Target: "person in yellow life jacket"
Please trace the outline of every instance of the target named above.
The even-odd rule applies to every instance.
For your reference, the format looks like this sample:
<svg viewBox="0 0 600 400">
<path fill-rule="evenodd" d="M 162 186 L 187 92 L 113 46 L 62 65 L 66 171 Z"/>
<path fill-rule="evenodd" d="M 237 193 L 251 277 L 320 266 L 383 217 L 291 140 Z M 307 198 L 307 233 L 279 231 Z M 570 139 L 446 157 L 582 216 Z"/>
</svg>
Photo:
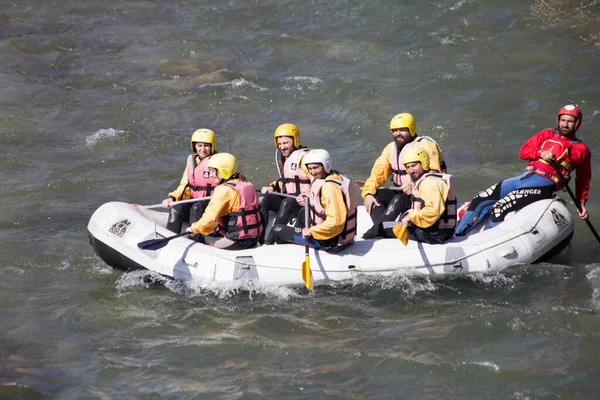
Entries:
<svg viewBox="0 0 600 400">
<path fill-rule="evenodd" d="M 340 251 L 354 242 L 356 233 L 357 209 L 357 193 L 351 180 L 332 169 L 332 162 L 329 153 L 322 149 L 310 150 L 304 157 L 303 161 L 312 179 L 309 191 L 299 195 L 307 197 L 304 201 L 304 207 L 309 207 L 309 227 L 305 226 L 305 221 L 300 215 L 304 215 L 302 209 L 294 227 L 290 227 L 285 224 L 278 224 L 273 227 L 275 243 L 291 243 L 305 245 L 307 240 L 311 247 L 333 252 Z"/>
<path fill-rule="evenodd" d="M 187 231 L 196 235 L 194 239 L 211 246 L 231 250 L 247 249 L 256 245 L 263 228 L 258 205 L 256 189 L 244 176 L 236 171 L 236 160 L 234 156 L 228 153 L 220 153 L 212 156 L 208 162 L 209 172 L 209 178 L 215 187 L 212 197 L 202 217 L 197 221 L 191 224 Z"/>
<path fill-rule="evenodd" d="M 198 201 L 197 202 L 172 205 L 173 202 L 183 200 L 211 196 L 215 186 L 208 179 L 209 175 L 208 162 L 212 155 L 216 153 L 216 142 L 215 133 L 209 129 L 198 129 L 191 135 L 190 144 L 192 154 L 188 156 L 187 163 L 178 187 L 173 191 L 169 193 L 167 198 L 162 201 L 163 208 L 170 208 L 167 225 L 167 229 L 176 233 L 180 233 L 183 222 L 192 222 L 198 220 L 201 216 L 209 200 Z"/>
<path fill-rule="evenodd" d="M 408 224 L 407 229 L 410 239 L 421 242 L 433 244 L 440 244 L 452 237 L 457 219 L 457 202 L 455 191 L 454 179 L 451 175 L 430 170 L 430 159 L 427 152 L 423 149 L 417 148 L 412 148 L 403 155 L 402 161 L 412 181 L 411 196 L 412 207 L 401 217 L 400 223 Z M 387 229 L 392 228 L 394 223 L 384 223 Z"/>
<path fill-rule="evenodd" d="M 276 213 L 274 224 L 287 224 L 292 216 L 297 214 L 301 206 L 295 199 L 269 194 L 273 192 L 297 196 L 304 191 L 308 191 L 310 181 L 306 169 L 301 161 L 303 156 L 310 150 L 300 144 L 300 131 L 294 124 L 286 123 L 277 127 L 274 134 L 274 142 L 276 150 L 275 157 L 279 178 L 266 187 L 262 187 L 259 202 L 265 228 L 269 218 L 269 212 L 272 211 Z M 274 239 L 271 233 L 265 239 L 265 244 L 273 244 Z"/>
<path fill-rule="evenodd" d="M 404 152 L 412 148 L 422 148 L 430 155 L 430 169 L 440 172 L 446 172 L 446 166 L 439 146 L 433 139 L 427 136 L 418 136 L 415 118 L 410 113 L 402 113 L 394 116 L 390 122 L 390 132 L 395 140 L 386 146 L 381 154 L 376 160 L 373 166 L 369 177 L 363 186 L 361 195 L 364 201 L 365 209 L 370 215 L 374 225 L 363 235 L 363 239 L 373 239 L 379 237 L 389 237 L 390 231 L 382 227 L 383 221 L 393 221 L 411 206 L 410 198 L 412 185 L 410 178 L 401 162 Z M 393 182 L 400 190 L 381 188 L 391 175 Z"/>
</svg>

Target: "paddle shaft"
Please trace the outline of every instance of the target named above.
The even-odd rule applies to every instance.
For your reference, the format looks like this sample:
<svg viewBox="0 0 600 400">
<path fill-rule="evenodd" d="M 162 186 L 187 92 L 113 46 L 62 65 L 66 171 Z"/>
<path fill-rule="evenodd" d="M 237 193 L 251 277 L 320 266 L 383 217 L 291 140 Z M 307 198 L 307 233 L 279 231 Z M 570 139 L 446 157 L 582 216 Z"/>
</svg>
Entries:
<svg viewBox="0 0 600 400">
<path fill-rule="evenodd" d="M 150 247 L 154 247 L 157 245 L 161 245 L 165 244 L 171 240 L 180 237 L 188 235 L 190 235 L 193 233 L 187 231 L 169 237 L 158 239 L 152 239 L 148 240 L 138 243 L 138 247 L 143 250 L 148 248 Z M 164 246 L 159 246 L 162 247 Z"/>
<path fill-rule="evenodd" d="M 305 238 L 305 260 L 302 266 L 302 276 L 306 286 L 309 291 L 314 292 L 314 289 L 312 281 L 312 272 L 310 266 L 309 240 L 310 238 Z M 305 228 L 310 228 L 309 221 L 309 199 L 305 196 L 305 206 L 304 204 L 305 212 Z"/>
<path fill-rule="evenodd" d="M 309 221 L 309 213 L 308 198 L 305 204 L 304 208 L 305 218 L 305 228 L 310 228 Z M 305 238 L 305 256 L 308 262 L 309 256 L 309 238 Z"/>
<path fill-rule="evenodd" d="M 209 200 L 213 197 L 212 196 L 208 196 L 206 197 L 196 198 L 185 200 L 178 201 L 174 202 L 171 203 L 170 207 L 180 204 L 191 203 L 204 200 Z M 155 204 L 146 206 L 144 207 L 150 209 L 159 208 L 164 208 L 161 203 L 157 203 L 159 204 Z"/>
<path fill-rule="evenodd" d="M 267 192 L 267 194 L 274 195 L 287 198 L 291 198 L 295 199 L 299 196 L 287 194 L 271 191 L 269 192 Z"/>
<path fill-rule="evenodd" d="M 583 211 L 580 203 L 570 188 L 568 182 L 561 173 L 556 164 L 554 160 L 551 160 L 550 162 L 566 190 L 575 204 L 575 205 L 580 213 Z M 585 221 L 589 228 L 592 233 L 598 242 L 600 244 L 600 237 L 599 235 L 589 220 L 589 216 Z"/>
</svg>

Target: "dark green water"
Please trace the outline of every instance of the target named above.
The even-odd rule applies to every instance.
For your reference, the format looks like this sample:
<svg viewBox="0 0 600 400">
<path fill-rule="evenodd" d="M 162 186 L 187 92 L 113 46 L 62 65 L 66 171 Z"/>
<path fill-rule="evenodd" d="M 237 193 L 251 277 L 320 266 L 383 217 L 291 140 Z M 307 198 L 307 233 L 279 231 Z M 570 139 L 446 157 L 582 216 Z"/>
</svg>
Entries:
<svg viewBox="0 0 600 400">
<path fill-rule="evenodd" d="M 417 119 L 419 134 L 432 136 L 441 145 L 463 201 L 479 190 L 524 170 L 517 152 L 524 141 L 540 129 L 554 127 L 556 110 L 570 99 L 582 107 L 585 118 L 579 135 L 593 151 L 593 177 L 588 206 L 593 224 L 600 229 L 599 135 L 599 49 L 584 46 L 580 38 L 590 29 L 550 29 L 529 16 L 530 1 L 227 1 L 2 1 L 0 11 L 0 126 L 2 202 L 0 268 L 0 398 L 314 399 L 415 399 L 596 399 L 600 390 L 597 354 L 600 350 L 600 247 L 579 219 L 571 247 L 550 262 L 499 275 L 432 280 L 407 277 L 318 285 L 315 297 L 299 289 L 232 284 L 162 282 L 158 277 L 114 271 L 96 257 L 87 242 L 86 227 L 90 215 L 102 203 L 112 200 L 151 204 L 161 201 L 181 177 L 192 131 L 204 126 L 217 132 L 217 149 L 237 155 L 239 169 L 259 186 L 275 177 L 273 130 L 284 121 L 300 126 L 303 145 L 330 150 L 335 168 L 355 178 L 367 178 L 372 163 L 390 139 L 388 123 L 393 114 L 410 111 Z"/>
</svg>

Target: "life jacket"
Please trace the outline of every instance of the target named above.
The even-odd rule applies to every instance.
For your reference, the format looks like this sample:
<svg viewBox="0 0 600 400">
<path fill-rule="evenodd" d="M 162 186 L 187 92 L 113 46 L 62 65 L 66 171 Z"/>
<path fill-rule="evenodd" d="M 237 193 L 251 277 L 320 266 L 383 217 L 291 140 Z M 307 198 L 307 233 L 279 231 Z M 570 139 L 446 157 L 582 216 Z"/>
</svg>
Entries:
<svg viewBox="0 0 600 400">
<path fill-rule="evenodd" d="M 218 218 L 217 222 L 220 234 L 232 240 L 255 238 L 259 237 L 263 228 L 260 215 L 256 191 L 251 182 L 227 182 L 223 184 L 230 186 L 238 193 L 240 200 L 240 204 L 238 210 L 230 213 L 227 216 Z"/>
<path fill-rule="evenodd" d="M 412 208 L 419 210 L 425 205 L 424 201 L 420 196 L 418 190 L 421 182 L 428 177 L 433 177 L 437 179 L 443 179 L 449 188 L 448 195 L 445 204 L 445 208 L 444 212 L 436 222 L 431 227 L 425 228 L 425 230 L 450 229 L 454 229 L 457 222 L 457 203 L 456 190 L 453 176 L 445 173 L 429 172 L 419 178 L 412 186 Z"/>
<path fill-rule="evenodd" d="M 292 152 L 283 165 L 282 164 L 282 159 L 281 152 L 277 148 L 275 157 L 279 175 L 282 181 L 282 193 L 293 195 L 298 195 L 303 191 L 308 191 L 311 183 L 309 178 L 301 168 L 300 163 L 302 158 L 310 149 L 303 147 Z"/>
<path fill-rule="evenodd" d="M 576 138 L 570 139 L 556 132 L 551 138 L 545 140 L 541 147 L 541 151 L 550 151 L 555 157 L 555 162 L 562 176 L 568 179 L 570 173 L 574 168 L 573 161 L 570 150 L 573 144 L 582 142 Z M 530 161 L 526 169 L 537 174 L 545 177 L 551 180 L 555 183 L 557 190 L 563 186 L 560 178 L 551 164 L 540 158 L 534 161 Z"/>
<path fill-rule="evenodd" d="M 417 136 L 413 141 L 403 146 L 403 148 L 399 151 L 395 141 L 390 152 L 388 160 L 392 170 L 392 177 L 393 181 L 396 186 L 402 186 L 406 184 L 412 184 L 411 179 L 402 163 L 402 157 L 408 149 L 418 147 L 419 142 L 425 139 L 434 143 L 439 148 L 435 140 L 427 136 Z M 446 165 L 440 149 L 439 153 L 440 165 L 443 173 L 447 173 Z"/>
<path fill-rule="evenodd" d="M 193 154 L 188 156 L 186 169 L 188 185 L 190 192 L 191 198 L 197 198 L 206 197 L 212 195 L 214 188 L 209 179 L 209 171 L 208 164 L 210 157 L 206 157 L 200 161 L 200 162 L 196 167 L 195 162 L 197 155 Z"/>
<path fill-rule="evenodd" d="M 342 177 L 342 181 L 327 178 L 323 179 L 315 179 L 310 186 L 309 199 L 309 210 L 310 226 L 317 225 L 324 222 L 326 218 L 326 211 L 321 202 L 321 192 L 322 186 L 326 183 L 331 182 L 338 185 L 344 196 L 344 201 L 346 208 L 346 219 L 343 230 L 337 237 L 338 238 L 337 245 L 342 246 L 348 245 L 355 240 L 357 219 L 357 209 L 358 203 L 356 190 L 350 179 L 334 171 L 331 173 L 336 173 Z"/>
</svg>

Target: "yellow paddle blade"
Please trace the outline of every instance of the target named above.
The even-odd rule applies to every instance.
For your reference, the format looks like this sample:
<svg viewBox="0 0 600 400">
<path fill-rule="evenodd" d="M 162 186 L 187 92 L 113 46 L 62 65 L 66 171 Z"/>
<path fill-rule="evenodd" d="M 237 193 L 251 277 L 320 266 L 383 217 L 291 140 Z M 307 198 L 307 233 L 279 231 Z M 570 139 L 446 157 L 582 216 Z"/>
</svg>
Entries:
<svg viewBox="0 0 600 400">
<path fill-rule="evenodd" d="M 403 244 L 405 246 L 407 245 L 409 240 L 409 236 L 407 230 L 407 224 L 396 224 L 392 229 L 394 234 Z"/>
<path fill-rule="evenodd" d="M 314 293 L 314 284 L 312 274 L 312 272 L 310 268 L 310 260 L 308 254 L 305 258 L 305 260 L 302 265 L 302 278 L 305 283 L 307 289 Z"/>
</svg>

